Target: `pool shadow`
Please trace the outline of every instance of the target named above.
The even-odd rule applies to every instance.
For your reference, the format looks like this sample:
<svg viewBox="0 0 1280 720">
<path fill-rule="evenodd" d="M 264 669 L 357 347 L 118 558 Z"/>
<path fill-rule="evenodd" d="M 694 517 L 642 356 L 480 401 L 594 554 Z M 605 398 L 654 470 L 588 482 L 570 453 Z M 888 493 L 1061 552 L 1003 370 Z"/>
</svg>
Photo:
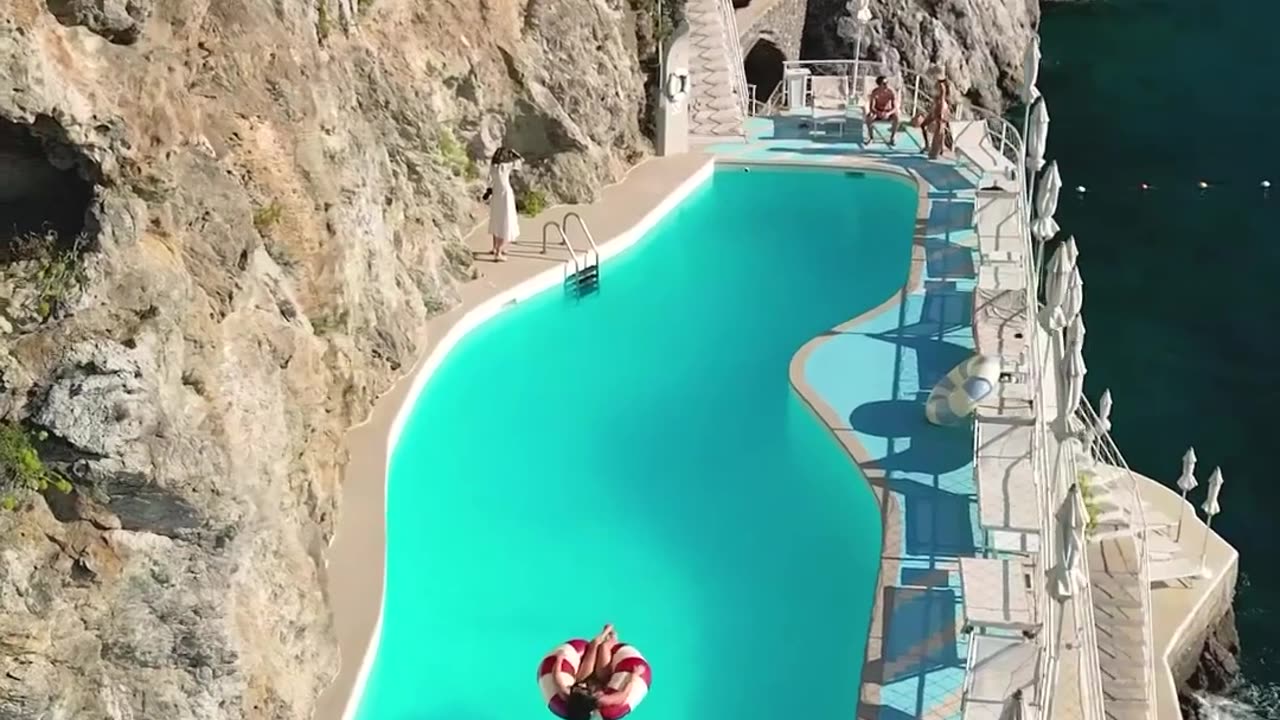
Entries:
<svg viewBox="0 0 1280 720">
<path fill-rule="evenodd" d="M 925 292 L 917 321 L 910 323 L 903 321 L 897 328 L 873 335 L 878 339 L 899 344 L 909 343 L 913 338 L 941 342 L 944 337 L 961 330 L 972 327 L 974 292 L 967 290 L 958 290 L 953 279 L 925 280 Z M 953 351 L 937 348 L 924 354 L 935 357 L 941 353 Z M 971 352 L 969 348 L 947 343 L 952 348 L 958 348 L 966 353 Z M 952 365 L 959 363 L 964 357 L 959 357 Z M 917 352 L 918 356 L 921 348 L 916 347 Z"/>
<path fill-rule="evenodd" d="M 929 214 L 925 229 L 926 235 L 948 237 L 954 233 L 962 231 L 972 231 L 974 225 L 975 201 L 958 199 L 951 197 L 940 197 L 931 200 Z"/>
<path fill-rule="evenodd" d="M 871 461 L 876 466 L 883 470 L 891 477 L 903 473 L 914 473 L 940 475 L 962 468 L 972 460 L 972 433 L 965 427 L 939 427 L 928 422 L 925 417 L 924 401 L 891 400 L 867 403 L 859 406 L 849 414 L 850 427 L 859 433 L 903 441 L 903 449 Z"/>
<path fill-rule="evenodd" d="M 884 472 L 884 486 L 902 497 L 904 508 L 904 548 L 910 555 L 922 557 L 953 557 L 974 552 L 975 540 L 971 525 L 970 509 L 972 500 L 969 495 L 954 493 L 940 487 L 942 477 L 968 466 L 972 457 L 972 432 L 970 426 L 942 427 L 933 425 L 925 419 L 923 400 L 914 401 L 901 400 L 866 403 L 854 409 L 849 418 L 850 427 L 860 433 L 888 439 L 889 453 L 862 464 L 863 470 L 878 469 Z"/>
<path fill-rule="evenodd" d="M 959 666 L 962 662 L 957 649 L 957 618 L 958 594 L 950 588 L 913 588 L 889 586 L 883 590 L 883 614 L 884 640 L 881 659 L 868 666 L 867 671 L 878 684 L 887 684 L 917 677 L 930 672 Z"/>
<path fill-rule="evenodd" d="M 927 158 L 918 155 L 910 156 L 904 155 L 897 163 L 903 167 L 912 170 L 937 190 L 944 191 L 961 191 L 977 189 L 977 182 L 961 173 L 955 165 L 946 162 L 932 161 Z"/>
</svg>

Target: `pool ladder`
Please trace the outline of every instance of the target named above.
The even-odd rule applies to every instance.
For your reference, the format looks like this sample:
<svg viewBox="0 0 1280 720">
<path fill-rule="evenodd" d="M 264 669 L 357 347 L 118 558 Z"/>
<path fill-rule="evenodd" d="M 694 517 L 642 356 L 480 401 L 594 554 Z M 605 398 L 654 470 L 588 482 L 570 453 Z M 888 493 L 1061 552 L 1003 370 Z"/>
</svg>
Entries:
<svg viewBox="0 0 1280 720">
<path fill-rule="evenodd" d="M 572 272 L 568 273 L 564 281 L 566 290 L 579 297 L 598 291 L 600 280 L 599 276 L 600 254 L 591 232 L 582 217 L 577 212 L 570 212 L 565 214 L 561 222 L 551 221 L 544 224 L 542 235 L 542 254 L 548 253 L 548 231 L 554 230 L 560 241 L 569 251 L 571 261 L 565 265 L 567 271 L 572 266 Z M 580 258 L 579 254 L 574 248 L 565 232 L 570 220 L 574 220 L 584 236 L 589 248 Z"/>
</svg>

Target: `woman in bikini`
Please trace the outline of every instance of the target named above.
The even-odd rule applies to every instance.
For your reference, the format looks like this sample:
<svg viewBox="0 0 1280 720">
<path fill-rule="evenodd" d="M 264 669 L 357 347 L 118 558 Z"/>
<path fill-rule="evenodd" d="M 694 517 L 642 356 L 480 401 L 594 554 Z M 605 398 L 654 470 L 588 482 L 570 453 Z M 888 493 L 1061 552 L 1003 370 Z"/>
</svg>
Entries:
<svg viewBox="0 0 1280 720">
<path fill-rule="evenodd" d="M 568 687 L 561 685 L 560 689 L 567 699 L 567 715 L 570 720 L 588 720 L 599 708 L 626 703 L 636 676 L 632 675 L 622 687 L 615 689 L 607 687 L 613 671 L 612 666 L 613 654 L 618 644 L 616 630 L 608 623 L 597 636 L 589 642 L 572 685 Z"/>
<path fill-rule="evenodd" d="M 930 159 L 937 159 L 943 151 L 954 149 L 950 128 L 952 112 L 949 82 L 944 78 L 939 78 L 929 111 L 920 119 L 919 124 L 922 130 L 924 145 L 921 152 L 927 152 Z"/>
</svg>

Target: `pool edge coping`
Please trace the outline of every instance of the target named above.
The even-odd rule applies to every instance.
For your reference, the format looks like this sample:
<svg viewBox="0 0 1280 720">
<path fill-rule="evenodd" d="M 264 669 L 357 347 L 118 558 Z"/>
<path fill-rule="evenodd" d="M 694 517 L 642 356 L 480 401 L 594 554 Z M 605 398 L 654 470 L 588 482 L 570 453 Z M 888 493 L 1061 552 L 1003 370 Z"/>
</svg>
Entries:
<svg viewBox="0 0 1280 720">
<path fill-rule="evenodd" d="M 887 553 L 885 547 L 897 538 L 890 538 L 888 529 L 895 526 L 894 519 L 901 512 L 884 482 L 887 472 L 876 464 L 876 459 L 861 441 L 854 430 L 848 429 L 839 414 L 806 379 L 804 371 L 808 360 L 817 349 L 839 333 L 846 332 L 902 305 L 908 296 L 923 286 L 926 258 L 926 232 L 930 206 L 929 183 L 915 171 L 880 161 L 861 158 L 852 158 L 836 167 L 844 169 L 855 167 L 860 170 L 907 179 L 914 184 L 917 195 L 917 202 L 908 272 L 903 284 L 877 305 L 809 340 L 795 352 L 789 366 L 789 379 L 792 388 L 847 454 L 866 482 L 878 506 L 880 521 L 881 544 L 862 664 L 859 676 L 859 698 L 854 718 L 875 717 L 863 712 L 865 707 L 879 701 L 878 697 L 863 696 L 870 688 L 866 681 L 866 671 L 872 660 L 874 630 L 882 615 L 881 598 L 890 556 L 900 557 L 901 553 Z"/>
<path fill-rule="evenodd" d="M 343 489 L 345 495 L 347 470 L 354 464 L 355 446 L 368 447 L 368 442 L 351 442 L 353 434 L 370 425 L 378 404 L 389 402 L 397 405 L 385 436 L 380 442 L 381 487 L 376 529 L 366 526 L 346 530 L 377 531 L 380 537 L 381 585 L 361 604 L 373 606 L 374 623 L 361 651 L 344 646 L 339 637 L 338 656 L 357 655 L 362 659 L 348 688 L 341 665 L 317 700 L 313 717 L 319 720 L 354 720 L 380 644 L 383 618 L 382 607 L 386 591 L 386 505 L 391 457 L 412 409 L 435 370 L 465 336 L 510 306 L 564 282 L 564 262 L 557 262 L 531 276 L 500 290 L 453 318 L 444 313 L 437 342 L 428 339 L 425 352 L 410 371 L 399 377 L 376 401 L 367 418 L 347 431 L 349 458 L 343 470 Z M 909 293 L 921 286 L 924 258 L 923 233 L 928 214 L 928 183 L 913 170 L 877 160 L 858 157 L 842 158 L 840 162 L 772 158 L 758 159 L 727 158 L 701 152 L 689 154 L 703 158 L 696 170 L 670 189 L 664 197 L 631 225 L 599 243 L 601 263 L 631 248 L 679 205 L 712 178 L 717 167 L 782 167 L 831 172 L 858 170 L 911 182 L 918 195 L 908 280 L 877 306 L 831 329 L 836 331 L 849 329 L 898 306 Z M 866 480 L 881 510 L 882 549 L 887 539 L 886 530 L 891 498 L 869 475 L 871 456 L 852 433 L 841 433 L 830 422 L 835 413 L 803 379 L 803 360 L 830 336 L 827 332 L 806 342 L 791 358 L 789 384 L 845 449 Z M 326 596 L 333 592 L 334 578 L 328 556 L 323 581 Z M 885 571 L 882 556 L 873 593 L 878 597 Z M 870 650 L 870 630 L 876 622 L 878 604 L 874 601 L 868 626 L 868 654 Z M 336 530 L 330 548 L 339 541 Z M 857 712 L 865 704 L 860 697 Z M 625 178 L 613 187 L 626 183 Z M 817 405 L 827 408 L 826 414 Z"/>
<path fill-rule="evenodd" d="M 339 666 L 316 698 L 312 716 L 318 720 L 354 720 L 380 643 L 383 619 L 382 610 L 386 587 L 386 503 L 391 457 L 411 411 L 434 371 L 462 338 L 510 306 L 564 282 L 564 261 L 559 261 L 511 285 L 500 288 L 470 308 L 461 307 L 432 318 L 439 321 L 438 341 L 428 337 L 424 343 L 425 351 L 405 374 L 398 376 L 374 402 L 365 418 L 348 429 L 343 440 L 349 455 L 341 470 L 339 516 L 321 574 L 321 586 L 329 608 L 332 632 L 336 635 Z M 353 647 L 356 637 L 344 643 L 343 633 L 336 627 L 338 611 L 334 606 L 335 585 L 342 583 L 335 571 L 334 548 L 342 542 L 342 531 L 364 535 L 377 534 L 380 552 L 380 583 L 375 592 L 368 592 L 358 604 L 364 615 L 374 621 L 360 648 Z M 707 153 L 688 153 L 686 162 L 697 162 L 696 168 L 664 192 L 660 200 L 630 224 L 599 243 L 600 261 L 612 258 L 635 245 L 640 239 L 713 176 L 718 160 Z M 360 458 L 380 471 L 376 507 L 363 507 L 357 522 L 346 502 L 350 474 L 360 455 L 377 450 L 374 457 Z M 390 410 L 392 416 L 383 437 L 361 437 L 378 426 L 374 419 Z M 613 188 L 623 187 L 637 169 L 646 164 L 663 162 L 666 158 L 654 158 L 631 169 Z M 353 676 L 342 661 L 361 658 Z M 339 592 L 349 595 L 360 591 L 345 587 Z M 546 211 L 563 213 L 567 207 L 555 207 Z M 603 197 L 594 204 L 605 205 L 611 199 Z M 483 223 L 467 235 L 483 232 Z"/>
</svg>

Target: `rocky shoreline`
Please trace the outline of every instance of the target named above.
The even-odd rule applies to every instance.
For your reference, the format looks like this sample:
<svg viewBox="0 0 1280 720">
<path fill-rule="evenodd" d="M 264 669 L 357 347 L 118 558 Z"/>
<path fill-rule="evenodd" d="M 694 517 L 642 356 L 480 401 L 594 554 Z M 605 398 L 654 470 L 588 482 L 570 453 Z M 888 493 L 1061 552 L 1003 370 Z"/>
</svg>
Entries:
<svg viewBox="0 0 1280 720">
<path fill-rule="evenodd" d="M 1178 691 L 1181 714 L 1186 720 L 1217 720 L 1205 712 L 1204 704 L 1196 696 L 1203 694 L 1223 695 L 1230 692 L 1240 680 L 1239 656 L 1240 652 L 1240 640 L 1235 620 L 1234 608 L 1229 609 L 1210 630 L 1207 636 L 1194 671 L 1180 683 Z"/>
</svg>

